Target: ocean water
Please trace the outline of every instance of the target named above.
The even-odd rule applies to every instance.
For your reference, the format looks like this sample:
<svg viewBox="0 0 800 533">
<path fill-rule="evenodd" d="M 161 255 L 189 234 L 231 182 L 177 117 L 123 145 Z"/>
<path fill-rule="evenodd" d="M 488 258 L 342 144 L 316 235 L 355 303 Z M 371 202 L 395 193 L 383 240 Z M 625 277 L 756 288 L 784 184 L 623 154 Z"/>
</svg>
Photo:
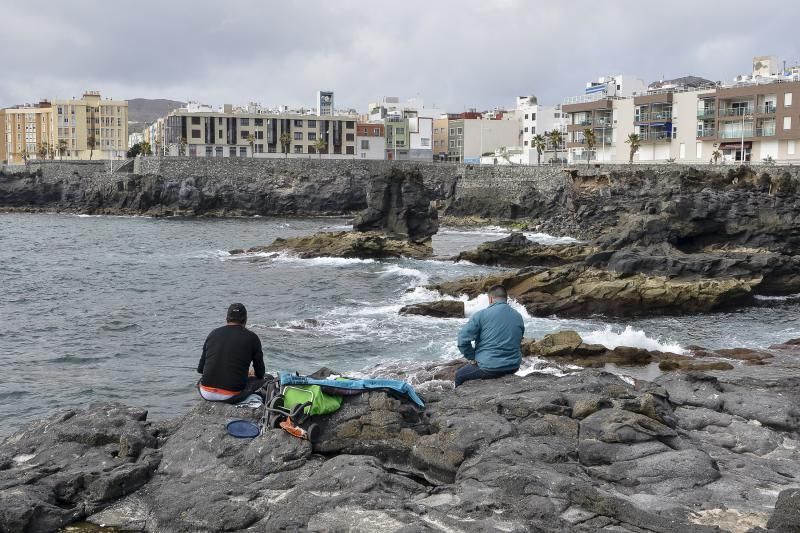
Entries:
<svg viewBox="0 0 800 533">
<path fill-rule="evenodd" d="M 230 256 L 226 250 L 267 244 L 276 238 L 347 228 L 347 220 L 331 218 L 305 219 L 250 218 L 234 219 L 163 219 L 45 214 L 0 214 L 0 438 L 28 423 L 63 407 L 84 406 L 97 401 L 117 401 L 150 409 L 151 419 L 181 415 L 195 400 L 196 367 L 203 341 L 210 330 L 224 323 L 226 307 L 235 300 L 247 305 L 250 328 L 261 336 L 268 369 L 311 372 L 324 365 L 354 375 L 380 375 L 403 369 L 410 375 L 430 361 L 443 361 L 458 357 L 455 337 L 464 320 L 397 315 L 401 306 L 441 297 L 422 288 L 423 284 L 500 270 L 445 259 L 478 244 L 507 234 L 502 228 L 490 227 L 468 231 L 445 227 L 433 240 L 437 259 L 377 261 L 327 258 L 302 260 L 286 255 L 271 257 L 261 254 Z M 526 336 L 536 337 L 565 328 L 576 329 L 588 342 L 681 352 L 686 345 L 697 344 L 712 348 L 740 346 L 763 347 L 800 335 L 800 298 L 764 299 L 756 306 L 731 313 L 629 320 L 532 318 L 518 305 L 525 318 Z M 529 238 L 545 243 L 571 242 L 568 237 L 528 234 Z M 468 315 L 487 305 L 485 297 L 465 301 Z M 525 370 L 559 373 L 550 368 L 531 367 Z"/>
</svg>

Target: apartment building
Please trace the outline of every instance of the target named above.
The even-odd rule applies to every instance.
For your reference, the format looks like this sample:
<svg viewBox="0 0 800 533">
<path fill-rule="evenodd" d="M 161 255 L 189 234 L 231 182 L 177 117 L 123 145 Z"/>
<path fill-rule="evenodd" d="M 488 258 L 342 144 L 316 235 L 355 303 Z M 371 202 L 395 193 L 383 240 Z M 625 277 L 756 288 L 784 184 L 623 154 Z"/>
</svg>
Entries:
<svg viewBox="0 0 800 533">
<path fill-rule="evenodd" d="M 525 164 L 535 164 L 540 160 L 534 139 L 538 135 L 542 135 L 545 139 L 545 149 L 541 157 L 541 161 L 549 161 L 558 155 L 560 159 L 566 155 L 563 143 L 558 146 L 556 150 L 548 133 L 555 130 L 563 133 L 565 138 L 569 121 L 569 115 L 563 111 L 560 104 L 549 106 L 539 104 L 536 96 L 518 96 L 516 107 L 516 117 L 520 125 L 521 139 L 519 155 L 519 160 L 514 159 L 514 163 Z"/>
<path fill-rule="evenodd" d="M 433 144 L 432 155 L 435 160 L 443 161 L 447 160 L 448 154 L 448 142 L 449 120 L 446 114 L 440 117 L 433 119 Z"/>
<path fill-rule="evenodd" d="M 3 159 L 13 163 L 20 163 L 28 160 L 59 157 L 66 159 L 102 159 L 124 157 L 128 141 L 128 105 L 126 101 L 103 100 L 99 92 L 89 90 L 79 99 L 41 101 L 34 105 L 22 105 L 3 110 L 3 124 L 4 142 Z"/>
<path fill-rule="evenodd" d="M 518 146 L 520 135 L 519 124 L 511 114 L 506 118 L 503 114 L 495 115 L 494 119 L 485 119 L 481 113 L 473 112 L 468 112 L 449 116 L 447 129 L 448 133 L 448 149 L 446 158 L 448 161 L 480 164 L 482 154 L 488 154 Z"/>
<path fill-rule="evenodd" d="M 384 160 L 386 156 L 385 148 L 386 144 L 385 137 L 385 128 L 383 123 L 358 123 L 356 131 L 356 142 L 358 157 L 362 159 Z"/>
<path fill-rule="evenodd" d="M 195 157 L 282 157 L 289 155 L 295 157 L 315 155 L 331 158 L 356 158 L 356 116 L 323 116 L 284 112 L 277 113 L 263 110 L 254 105 L 243 108 L 236 108 L 228 104 L 220 108 L 192 103 L 155 122 L 145 130 L 145 140 L 151 143 L 154 152 L 170 155 L 185 155 Z"/>
<path fill-rule="evenodd" d="M 410 134 L 409 119 L 397 115 L 386 117 L 384 122 L 385 128 L 385 147 L 387 160 L 405 160 L 409 159 L 410 149 Z"/>
</svg>

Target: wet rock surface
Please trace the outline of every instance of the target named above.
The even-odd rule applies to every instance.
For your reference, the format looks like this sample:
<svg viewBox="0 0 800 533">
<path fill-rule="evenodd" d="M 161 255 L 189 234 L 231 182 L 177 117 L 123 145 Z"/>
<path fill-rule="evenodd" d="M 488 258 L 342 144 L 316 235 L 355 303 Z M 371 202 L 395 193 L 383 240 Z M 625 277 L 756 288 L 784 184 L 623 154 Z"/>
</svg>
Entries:
<svg viewBox="0 0 800 533">
<path fill-rule="evenodd" d="M 521 233 L 513 232 L 509 237 L 485 243 L 474 250 L 463 252 L 454 258 L 455 261 L 467 261 L 481 265 L 515 267 L 538 266 L 557 266 L 584 260 L 598 249 L 593 247 L 580 244 L 560 245 L 544 245 L 535 243 L 529 240 Z"/>
<path fill-rule="evenodd" d="M 226 434 L 225 425 L 231 418 L 260 421 L 262 411 L 200 401 L 182 417 L 150 427 L 139 411 L 97 406 L 37 424 L 0 444 L 0 526 L 5 531 L 47 531 L 87 516 L 92 522 L 139 531 L 264 531 L 287 530 L 332 531 L 630 531 L 745 531 L 751 527 L 786 532 L 796 518 L 796 495 L 800 485 L 800 377 L 773 378 L 765 375 L 669 373 L 651 382 L 628 379 L 594 369 L 558 378 L 537 374 L 466 383 L 458 388 L 423 385 L 420 389 L 428 406 L 424 411 L 380 391 L 346 398 L 340 411 L 314 420 L 323 427 L 320 441 L 313 445 L 279 430 L 266 430 L 255 439 L 235 439 Z M 560 340 L 575 343 L 568 333 Z M 122 439 L 138 444 L 121 446 Z"/>
<path fill-rule="evenodd" d="M 446 300 L 439 300 L 441 301 L 427 302 L 405 306 L 400 309 L 399 314 L 412 315 L 421 315 L 439 318 L 465 318 L 464 301 Z"/>
<path fill-rule="evenodd" d="M 430 240 L 420 243 L 390 238 L 381 233 L 371 232 L 322 232 L 309 236 L 286 238 L 278 238 L 270 245 L 230 251 L 231 255 L 250 253 L 287 253 L 304 259 L 322 257 L 333 257 L 375 259 L 397 258 L 401 257 L 424 258 L 433 255 L 433 250 Z"/>
</svg>

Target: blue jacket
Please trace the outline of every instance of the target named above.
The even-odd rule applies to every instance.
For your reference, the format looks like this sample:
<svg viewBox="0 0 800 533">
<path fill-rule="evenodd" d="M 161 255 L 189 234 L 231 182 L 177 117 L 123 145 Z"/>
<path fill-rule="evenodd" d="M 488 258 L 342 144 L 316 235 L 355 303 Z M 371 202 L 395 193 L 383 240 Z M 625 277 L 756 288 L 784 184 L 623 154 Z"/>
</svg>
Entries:
<svg viewBox="0 0 800 533">
<path fill-rule="evenodd" d="M 487 308 L 475 313 L 461 330 L 458 337 L 458 347 L 461 353 L 469 360 L 475 360 L 480 368 L 489 369 L 508 369 L 517 368 L 521 361 L 520 345 L 524 331 L 524 323 L 521 315 L 505 302 L 496 302 Z M 474 348 L 471 341 L 475 341 Z"/>
</svg>

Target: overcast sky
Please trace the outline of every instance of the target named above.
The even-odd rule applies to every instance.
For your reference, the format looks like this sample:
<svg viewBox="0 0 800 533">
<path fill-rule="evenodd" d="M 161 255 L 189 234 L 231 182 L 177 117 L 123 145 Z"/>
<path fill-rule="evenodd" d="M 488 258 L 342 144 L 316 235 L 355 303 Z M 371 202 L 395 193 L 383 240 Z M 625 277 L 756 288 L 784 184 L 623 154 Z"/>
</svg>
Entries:
<svg viewBox="0 0 800 533">
<path fill-rule="evenodd" d="M 749 72 L 753 55 L 773 55 L 792 64 L 800 60 L 800 2 L 789 0 L 738 1 L 672 0 L 661 4 L 649 1 L 402 0 L 397 2 L 358 0 L 299 1 L 237 0 L 218 1 L 140 0 L 133 2 L 82 0 L 0 0 L 0 47 L 3 67 L 0 73 L 0 107 L 47 98 L 77 97 L 86 89 L 100 90 L 104 96 L 125 99 L 140 97 L 199 101 L 210 104 L 259 102 L 265 105 L 312 106 L 317 89 L 334 89 L 337 108 L 354 107 L 361 111 L 384 96 L 419 97 L 428 105 L 454 110 L 514 105 L 514 96 L 536 94 L 542 103 L 558 103 L 568 96 L 582 93 L 585 82 L 610 73 L 634 74 L 648 82 L 691 74 L 728 82 L 736 74 Z"/>
</svg>

